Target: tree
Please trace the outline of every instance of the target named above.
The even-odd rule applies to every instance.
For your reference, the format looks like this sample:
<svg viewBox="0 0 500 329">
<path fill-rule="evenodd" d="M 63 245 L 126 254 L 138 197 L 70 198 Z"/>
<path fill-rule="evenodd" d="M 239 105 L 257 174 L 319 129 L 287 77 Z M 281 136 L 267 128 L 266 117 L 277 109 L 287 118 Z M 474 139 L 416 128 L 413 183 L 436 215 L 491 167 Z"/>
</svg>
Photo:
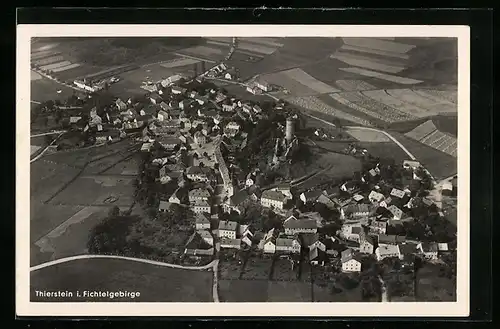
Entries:
<svg viewBox="0 0 500 329">
<path fill-rule="evenodd" d="M 108 217 L 113 218 L 114 218 L 120 215 L 120 210 L 118 206 L 114 206 L 109 210 Z"/>
</svg>

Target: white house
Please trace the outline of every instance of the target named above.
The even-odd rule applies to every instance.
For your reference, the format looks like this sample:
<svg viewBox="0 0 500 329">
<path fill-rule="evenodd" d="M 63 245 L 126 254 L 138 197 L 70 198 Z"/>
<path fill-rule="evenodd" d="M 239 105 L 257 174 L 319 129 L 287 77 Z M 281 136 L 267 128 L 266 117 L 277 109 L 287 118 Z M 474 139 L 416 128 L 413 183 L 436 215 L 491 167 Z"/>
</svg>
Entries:
<svg viewBox="0 0 500 329">
<path fill-rule="evenodd" d="M 368 194 L 368 199 L 373 203 L 379 203 L 384 200 L 384 195 L 381 193 L 375 191 L 371 191 L 369 195 Z"/>
<path fill-rule="evenodd" d="M 211 213 L 211 206 L 207 201 L 203 200 L 197 200 L 193 202 L 192 202 L 190 206 L 190 208 L 193 212 L 198 214 L 203 213 Z"/>
<path fill-rule="evenodd" d="M 390 211 L 393 216 L 393 219 L 396 220 L 401 220 L 401 219 L 403 215 L 403 211 L 396 206 L 395 205 L 391 205 L 386 209 Z"/>
<path fill-rule="evenodd" d="M 351 249 L 345 249 L 341 254 L 342 272 L 360 272 L 361 270 L 361 262 L 358 255 Z"/>
<path fill-rule="evenodd" d="M 360 252 L 362 253 L 369 254 L 373 254 L 374 250 L 374 243 L 373 239 L 369 236 L 365 236 L 360 243 Z"/>
<path fill-rule="evenodd" d="M 262 90 L 266 92 L 270 91 L 270 84 L 265 81 L 255 81 L 255 86 Z"/>
<path fill-rule="evenodd" d="M 313 219 L 297 219 L 295 216 L 291 216 L 285 220 L 283 224 L 285 234 L 291 236 L 289 235 L 294 235 L 300 233 L 317 233 L 317 221 Z"/>
<path fill-rule="evenodd" d="M 268 208 L 272 208 L 283 209 L 285 204 L 287 200 L 287 197 L 282 193 L 277 191 L 267 190 L 262 193 L 261 198 L 261 205 L 264 207 Z"/>
<path fill-rule="evenodd" d="M 301 247 L 301 245 L 297 238 L 293 237 L 295 238 L 277 238 L 276 241 L 276 251 L 279 252 L 300 253 Z"/>
<path fill-rule="evenodd" d="M 241 247 L 241 239 L 231 238 L 226 237 L 222 237 L 220 240 L 220 246 L 221 248 L 234 249 L 240 249 Z"/>
<path fill-rule="evenodd" d="M 420 167 L 421 166 L 420 162 L 412 160 L 404 160 L 403 163 L 403 168 L 407 169 L 411 169 L 414 170 Z"/>
<path fill-rule="evenodd" d="M 385 258 L 396 257 L 401 258 L 401 255 L 400 250 L 398 245 L 382 244 L 384 245 L 379 245 L 375 251 L 375 254 L 378 261 L 380 261 Z"/>
<path fill-rule="evenodd" d="M 400 199 L 404 197 L 406 193 L 402 190 L 395 188 L 393 188 L 390 193 L 390 194 L 392 197 L 396 197 Z"/>
<path fill-rule="evenodd" d="M 238 224 L 237 222 L 231 221 L 221 221 L 219 222 L 218 231 L 218 237 L 220 238 L 225 237 L 231 239 L 236 239 L 236 232 Z"/>
</svg>

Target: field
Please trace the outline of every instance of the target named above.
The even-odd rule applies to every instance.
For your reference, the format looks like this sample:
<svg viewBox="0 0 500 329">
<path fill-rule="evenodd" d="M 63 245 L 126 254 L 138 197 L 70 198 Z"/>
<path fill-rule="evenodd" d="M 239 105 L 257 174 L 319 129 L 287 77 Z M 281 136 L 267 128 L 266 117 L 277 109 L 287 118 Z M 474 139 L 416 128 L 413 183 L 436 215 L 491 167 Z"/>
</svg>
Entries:
<svg viewBox="0 0 500 329">
<path fill-rule="evenodd" d="M 317 93 L 315 90 L 303 83 L 298 80 L 293 78 L 287 73 L 289 71 L 283 71 L 281 72 L 273 73 L 268 75 L 264 75 L 260 78 L 265 81 L 271 84 L 277 85 L 284 88 L 289 91 L 292 95 L 297 96 L 301 96 L 316 95 Z"/>
<path fill-rule="evenodd" d="M 388 94 L 406 103 L 421 107 L 435 114 L 443 112 L 457 112 L 457 108 L 456 104 L 451 103 L 444 99 L 438 101 L 437 99 L 433 99 L 421 95 L 412 90 L 406 89 L 395 89 L 391 90 L 387 90 Z"/>
<path fill-rule="evenodd" d="M 59 225 L 54 227 L 52 230 L 35 241 L 31 248 L 31 264 L 38 264 L 47 261 L 87 253 L 88 232 L 99 223 L 107 216 L 109 208 L 105 207 L 85 207 L 78 211 L 79 207 L 73 207 L 71 212 L 77 210 L 75 214 L 69 217 Z M 55 206 L 52 210 L 47 211 L 61 217 L 63 214 L 59 214 L 60 206 Z M 46 221 L 47 217 L 40 217 L 36 214 L 37 220 Z M 67 211 L 70 212 L 68 207 Z"/>
<path fill-rule="evenodd" d="M 198 271 L 169 268 L 124 260 L 102 259 L 90 259 L 88 260 L 78 260 L 49 267 L 31 273 L 30 279 L 31 287 L 31 301 L 62 301 L 67 302 L 71 301 L 116 302 L 212 302 L 212 273 L 208 271 Z M 76 291 L 86 291 L 108 291 L 112 292 L 121 291 L 137 292 L 141 295 L 133 299 L 86 299 L 76 297 Z M 62 298 L 50 300 L 35 297 L 35 290 L 44 291 L 68 291 L 73 292 L 73 299 Z"/>
<path fill-rule="evenodd" d="M 375 71 L 353 67 L 348 68 L 340 68 L 340 70 L 365 77 L 371 78 L 375 78 L 399 84 L 406 85 L 413 85 L 422 83 L 424 81 L 415 79 L 409 78 L 388 74 L 380 73 Z"/>
<path fill-rule="evenodd" d="M 200 45 L 180 50 L 178 53 L 198 57 L 205 59 L 213 60 L 222 59 L 226 55 L 229 50 L 227 47 L 221 47 L 210 45 Z"/>
<path fill-rule="evenodd" d="M 392 108 L 397 109 L 415 117 L 427 117 L 435 114 L 434 113 L 424 108 L 420 107 L 415 104 L 405 102 L 395 97 L 387 91 L 383 90 L 374 90 L 370 91 L 364 91 L 363 94 L 364 95 L 374 100 L 374 101 L 382 103 Z"/>
<path fill-rule="evenodd" d="M 343 51 L 339 51 L 333 55 L 332 54 L 332 58 L 339 60 L 349 65 L 358 67 L 380 71 L 394 74 L 402 71 L 405 67 L 400 65 L 392 64 L 389 61 L 371 58 L 367 56 L 356 55 L 348 52 Z"/>
<path fill-rule="evenodd" d="M 342 89 L 344 91 L 360 91 L 367 90 L 376 89 L 376 87 L 367 82 L 366 82 L 362 80 L 336 80 L 336 85 Z"/>
<path fill-rule="evenodd" d="M 62 85 L 54 81 L 42 77 L 35 80 L 31 80 L 31 100 L 42 102 L 49 100 L 54 100 L 58 99 L 62 101 L 66 99 L 73 94 L 75 90 L 68 87 Z M 61 94 L 56 92 L 61 89 Z"/>
<path fill-rule="evenodd" d="M 457 156 L 457 138 L 449 134 L 444 133 L 438 130 L 433 121 L 430 120 L 426 122 L 416 127 L 416 128 L 405 134 L 405 136 L 421 143 L 429 146 L 432 148 L 452 156 L 455 157 Z"/>
<path fill-rule="evenodd" d="M 411 44 L 406 44 L 396 41 L 380 40 L 376 38 L 342 38 L 344 44 L 361 47 L 363 48 L 374 49 L 386 52 L 391 52 L 400 54 L 404 54 L 408 52 L 416 46 Z"/>
<path fill-rule="evenodd" d="M 330 95 L 334 100 L 344 105 L 374 118 L 391 123 L 392 122 L 405 121 L 415 119 L 415 116 L 405 113 L 369 98 L 361 92 L 345 92 L 341 93 L 334 93 Z"/>
<path fill-rule="evenodd" d="M 364 142 L 389 142 L 390 140 L 386 135 L 380 132 L 376 131 L 365 130 L 353 128 L 346 128 L 346 132 L 352 136 L 359 141 Z"/>
</svg>

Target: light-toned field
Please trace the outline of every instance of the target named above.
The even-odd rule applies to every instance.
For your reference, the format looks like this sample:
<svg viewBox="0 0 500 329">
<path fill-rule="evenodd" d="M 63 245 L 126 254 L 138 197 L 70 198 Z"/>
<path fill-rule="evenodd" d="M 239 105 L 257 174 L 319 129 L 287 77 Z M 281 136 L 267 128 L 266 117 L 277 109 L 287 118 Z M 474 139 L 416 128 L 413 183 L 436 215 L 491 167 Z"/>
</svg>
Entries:
<svg viewBox="0 0 500 329">
<path fill-rule="evenodd" d="M 341 61 L 352 66 L 360 67 L 368 69 L 390 73 L 397 73 L 401 72 L 404 68 L 404 66 L 393 65 L 385 64 L 387 63 L 382 63 L 378 60 L 368 57 L 351 54 L 344 52 L 338 52 L 330 56 L 333 58 Z"/>
<path fill-rule="evenodd" d="M 363 119 L 345 112 L 339 110 L 328 105 L 312 95 L 307 97 L 299 97 L 287 98 L 286 100 L 293 104 L 311 111 L 318 112 L 336 117 L 356 123 L 367 126 L 371 126 L 372 124 L 370 121 Z"/>
<path fill-rule="evenodd" d="M 390 52 L 377 49 L 370 48 L 357 46 L 349 45 L 343 45 L 340 49 L 352 51 L 362 52 L 370 54 L 379 55 L 401 59 L 405 59 L 403 60 L 409 59 L 409 55 L 394 52 Z"/>
<path fill-rule="evenodd" d="M 35 242 L 35 246 L 39 248 L 39 252 L 43 254 L 46 253 L 50 254 L 50 258 L 54 259 L 76 255 L 86 252 L 87 233 L 92 226 L 83 225 L 85 220 L 95 213 L 102 212 L 105 214 L 103 207 L 85 207 L 66 220 Z M 78 236 L 81 238 L 79 243 L 75 242 Z M 87 230 L 84 230 L 84 226 L 87 226 Z M 77 230 L 71 229 L 77 226 Z M 74 246 L 78 244 L 78 247 Z"/>
<path fill-rule="evenodd" d="M 425 117 L 436 114 L 431 112 L 424 108 L 419 107 L 414 104 L 405 102 L 401 100 L 396 98 L 389 94 L 384 90 L 373 90 L 371 91 L 364 91 L 363 94 L 368 97 L 374 100 L 396 109 L 417 117 Z"/>
<path fill-rule="evenodd" d="M 42 77 L 41 75 L 34 71 L 31 71 L 31 81 L 33 81 L 41 79 Z"/>
<path fill-rule="evenodd" d="M 71 63 L 73 64 L 68 64 L 68 65 L 52 69 L 53 72 L 60 72 L 76 68 L 80 66 L 80 64 L 76 63 Z"/>
<path fill-rule="evenodd" d="M 30 274 L 31 301 L 95 302 L 213 302 L 212 287 L 213 273 L 209 271 L 202 271 L 171 268 L 143 263 L 117 259 L 81 259 L 41 269 Z M 133 299 L 127 298 L 101 299 L 87 298 L 78 298 L 74 292 L 73 298 L 59 298 L 49 299 L 36 297 L 35 290 L 44 291 L 114 291 L 128 291 L 139 292 L 140 296 Z"/>
<path fill-rule="evenodd" d="M 32 44 L 32 47 L 31 52 L 33 53 L 45 51 L 52 49 L 58 46 L 58 43 L 42 43 L 34 46 Z"/>
<path fill-rule="evenodd" d="M 437 101 L 420 95 L 416 93 L 410 89 L 392 89 L 387 91 L 388 94 L 407 103 L 415 105 L 428 110 L 436 114 L 444 112 L 457 112 L 457 106 L 445 100 Z"/>
<path fill-rule="evenodd" d="M 436 99 L 436 101 L 440 101 L 440 100 L 444 99 L 454 104 L 458 103 L 457 102 L 457 91 L 449 90 L 424 89 L 414 90 L 418 93 L 425 97 L 428 97 L 432 99 Z"/>
<path fill-rule="evenodd" d="M 433 132 L 437 129 L 432 120 L 428 120 L 407 133 L 405 135 L 411 138 L 416 140 L 420 140 Z"/>
<path fill-rule="evenodd" d="M 231 43 L 232 39 L 232 37 L 206 37 L 204 38 L 210 41 L 213 41 L 223 43 Z"/>
<path fill-rule="evenodd" d="M 355 46 L 380 50 L 388 52 L 405 53 L 416 47 L 415 45 L 405 44 L 398 42 L 385 40 L 381 40 L 373 38 L 360 38 L 356 37 L 354 38 L 342 38 L 345 44 Z"/>
<path fill-rule="evenodd" d="M 39 67 L 43 70 L 51 70 L 57 68 L 63 67 L 69 65 L 73 64 L 72 63 L 68 61 L 60 61 L 58 62 L 47 65 L 46 65 Z"/>
<path fill-rule="evenodd" d="M 38 60 L 33 61 L 34 63 L 38 65 L 43 66 L 59 62 L 64 61 L 64 57 L 60 55 L 55 55 L 57 56 L 52 56 L 47 58 L 43 58 Z"/>
<path fill-rule="evenodd" d="M 31 145 L 30 148 L 30 155 L 32 155 L 38 151 L 40 148 L 41 150 L 41 146 Z"/>
<path fill-rule="evenodd" d="M 307 86 L 318 93 L 331 93 L 339 90 L 316 79 L 299 68 L 289 70 L 285 71 L 282 73 L 302 84 Z"/>
<path fill-rule="evenodd" d="M 390 141 L 388 137 L 384 134 L 380 132 L 376 131 L 365 130 L 353 128 L 347 128 L 345 131 L 356 139 L 363 142 L 388 142 Z"/>
<path fill-rule="evenodd" d="M 277 85 L 282 87 L 288 90 L 291 94 L 295 96 L 300 96 L 315 95 L 318 93 L 311 88 L 297 80 L 289 76 L 285 72 L 287 71 L 279 72 L 261 76 L 261 79 L 271 84 Z"/>
<path fill-rule="evenodd" d="M 380 79 L 388 81 L 405 85 L 416 84 L 422 83 L 424 81 L 409 78 L 401 77 L 393 75 L 385 74 L 369 70 L 354 67 L 352 68 L 340 68 L 340 70 L 360 75 L 368 77 Z"/>
<path fill-rule="evenodd" d="M 336 85 L 342 89 L 344 91 L 359 91 L 376 89 L 376 87 L 369 83 L 362 80 L 336 80 Z"/>
<path fill-rule="evenodd" d="M 192 65 L 200 62 L 201 61 L 190 58 L 180 58 L 178 59 L 177 59 L 160 64 L 163 67 L 168 69 L 170 68 L 174 68 L 183 66 Z"/>
<path fill-rule="evenodd" d="M 58 55 L 59 53 L 52 50 L 46 50 L 44 51 L 32 52 L 30 58 L 31 56 L 31 60 L 35 60 L 40 59 L 45 57 L 50 56 Z"/>
</svg>

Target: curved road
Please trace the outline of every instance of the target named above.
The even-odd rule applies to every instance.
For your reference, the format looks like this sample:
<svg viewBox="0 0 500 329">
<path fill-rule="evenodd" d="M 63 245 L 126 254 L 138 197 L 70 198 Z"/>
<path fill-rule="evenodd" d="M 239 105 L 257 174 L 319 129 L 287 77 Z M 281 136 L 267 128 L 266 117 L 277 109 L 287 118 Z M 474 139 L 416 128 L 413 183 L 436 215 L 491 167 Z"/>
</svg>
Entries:
<svg viewBox="0 0 500 329">
<path fill-rule="evenodd" d="M 30 160 L 30 163 L 32 163 L 36 161 L 42 157 L 49 147 L 53 145 L 64 133 L 65 132 L 61 132 L 56 138 L 52 140 L 52 142 L 45 147 L 36 157 Z"/>
<path fill-rule="evenodd" d="M 148 264 L 166 267 L 173 268 L 192 270 L 203 270 L 213 268 L 218 262 L 218 260 L 215 260 L 210 263 L 206 265 L 197 267 L 195 266 L 185 266 L 174 264 L 167 263 L 145 259 L 129 257 L 124 256 L 108 255 L 76 255 L 78 256 L 73 256 L 59 259 L 51 261 L 34 266 L 30 267 L 30 273 L 41 269 L 59 264 L 73 261 L 83 259 L 115 259 L 132 261 L 145 263 Z"/>
</svg>

